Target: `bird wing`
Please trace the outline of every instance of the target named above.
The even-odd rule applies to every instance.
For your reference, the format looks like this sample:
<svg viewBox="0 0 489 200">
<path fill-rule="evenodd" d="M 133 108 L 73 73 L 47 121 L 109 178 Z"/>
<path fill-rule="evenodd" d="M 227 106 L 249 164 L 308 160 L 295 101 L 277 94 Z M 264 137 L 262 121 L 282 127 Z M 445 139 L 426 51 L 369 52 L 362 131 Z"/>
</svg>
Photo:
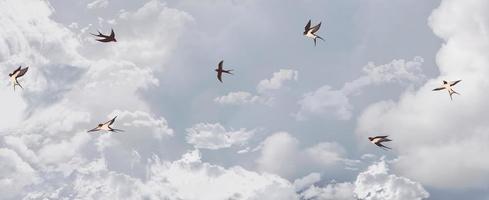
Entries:
<svg viewBox="0 0 489 200">
<path fill-rule="evenodd" d="M 21 66 L 20 65 L 17 69 L 12 72 L 12 74 L 14 74 L 21 70 Z"/>
<path fill-rule="evenodd" d="M 98 127 L 94 128 L 90 130 L 86 131 L 88 132 L 92 132 L 99 131 Z"/>
<path fill-rule="evenodd" d="M 103 39 L 96 39 L 97 41 L 102 42 L 109 42 L 112 40 L 109 38 L 105 38 Z"/>
<path fill-rule="evenodd" d="M 311 28 L 311 30 L 312 28 L 311 33 L 315 33 L 320 29 L 321 23 L 321 22 L 315 26 Z"/>
<path fill-rule="evenodd" d="M 111 33 L 109 37 L 114 38 L 115 37 L 115 33 L 114 33 L 113 29 L 111 29 Z"/>
<path fill-rule="evenodd" d="M 309 20 L 305 27 L 305 30 L 306 32 L 309 31 L 311 24 L 311 20 Z"/>
<path fill-rule="evenodd" d="M 454 81 L 450 83 L 450 86 L 453 86 L 460 82 L 462 80 L 456 80 L 458 81 Z"/>
<path fill-rule="evenodd" d="M 25 68 L 20 70 L 20 71 L 17 77 L 21 77 L 26 74 L 27 70 L 28 72 L 28 67 Z"/>
<path fill-rule="evenodd" d="M 221 60 L 218 65 L 219 72 L 221 69 L 222 71 L 223 65 L 223 60 Z"/>
<path fill-rule="evenodd" d="M 222 84 L 222 73 L 223 72 L 219 71 L 217 73 L 217 78 Z"/>
<path fill-rule="evenodd" d="M 373 137 L 374 139 L 379 138 L 383 138 L 383 139 L 388 137 L 388 135 L 384 136 L 377 136 Z"/>
<path fill-rule="evenodd" d="M 112 120 L 108 121 L 105 123 L 104 124 L 112 125 L 115 121 L 115 120 L 117 117 L 116 115 Z"/>
<path fill-rule="evenodd" d="M 107 37 L 104 35 L 99 31 L 98 32 L 97 30 L 98 34 L 89 33 L 91 34 L 98 37 Z"/>
<path fill-rule="evenodd" d="M 437 91 L 445 89 L 444 87 L 438 87 L 440 88 L 436 88 L 431 91 Z"/>
</svg>

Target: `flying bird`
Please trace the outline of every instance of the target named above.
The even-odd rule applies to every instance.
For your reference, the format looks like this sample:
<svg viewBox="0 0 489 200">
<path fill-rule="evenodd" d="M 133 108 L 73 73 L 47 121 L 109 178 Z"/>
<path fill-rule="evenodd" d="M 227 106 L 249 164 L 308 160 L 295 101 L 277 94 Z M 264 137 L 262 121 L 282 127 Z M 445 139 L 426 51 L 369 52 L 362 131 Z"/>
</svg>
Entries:
<svg viewBox="0 0 489 200">
<path fill-rule="evenodd" d="M 450 96 L 450 99 L 453 100 L 452 96 L 453 94 L 457 94 L 460 95 L 460 94 L 452 89 L 452 85 L 453 86 L 460 82 L 461 80 L 454 81 L 450 82 L 448 82 L 444 80 L 443 81 L 443 85 L 441 87 L 433 89 L 433 91 L 437 91 L 446 89 L 448 92 Z"/>
<path fill-rule="evenodd" d="M 102 124 L 98 124 L 98 126 L 97 127 L 92 129 L 86 132 L 89 132 L 101 131 L 117 132 L 123 132 L 123 130 L 117 129 L 112 128 L 111 126 L 114 122 L 117 117 L 116 115 L 113 119 Z"/>
<path fill-rule="evenodd" d="M 223 60 L 219 62 L 217 70 L 216 68 L 215 70 L 217 73 L 217 78 L 222 84 L 222 74 L 225 73 L 233 75 L 233 74 L 230 72 L 234 70 L 230 69 L 232 70 L 224 70 L 223 67 Z"/>
<path fill-rule="evenodd" d="M 305 27 L 305 31 L 304 31 L 303 35 L 309 38 L 312 38 L 314 41 L 315 47 L 316 45 L 316 39 L 318 38 L 324 41 L 324 39 L 316 34 L 316 32 L 320 29 L 321 23 L 321 22 L 315 26 L 311 27 L 311 20 L 309 20 Z"/>
<path fill-rule="evenodd" d="M 387 138 L 389 136 L 376 136 L 374 137 L 368 137 L 368 138 L 371 142 L 372 143 L 378 146 L 379 147 L 383 148 L 384 150 L 387 149 L 391 149 L 391 148 L 386 146 L 381 143 L 386 142 L 393 141 Z"/>
<path fill-rule="evenodd" d="M 9 75 L 11 83 L 12 82 L 14 90 L 15 92 L 15 86 L 17 85 L 23 89 L 22 85 L 18 82 L 18 78 L 24 76 L 28 70 L 28 67 L 24 68 L 23 69 L 20 65 L 18 68 L 11 73 Z"/>
<path fill-rule="evenodd" d="M 93 35 L 97 37 L 99 37 L 99 39 L 96 39 L 97 41 L 106 43 L 107 42 L 117 42 L 116 37 L 115 39 L 115 34 L 112 28 L 111 30 L 111 34 L 109 35 L 105 35 L 99 32 L 101 31 L 98 31 L 98 34 L 96 34 L 90 33 Z"/>
</svg>

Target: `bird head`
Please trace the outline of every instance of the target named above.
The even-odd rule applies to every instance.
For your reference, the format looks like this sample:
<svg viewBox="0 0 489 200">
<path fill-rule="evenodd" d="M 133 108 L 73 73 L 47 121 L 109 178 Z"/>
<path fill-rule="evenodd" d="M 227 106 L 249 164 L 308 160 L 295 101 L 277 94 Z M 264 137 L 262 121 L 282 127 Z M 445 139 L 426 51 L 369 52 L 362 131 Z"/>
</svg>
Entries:
<svg viewBox="0 0 489 200">
<path fill-rule="evenodd" d="M 99 128 L 103 126 L 103 124 L 98 124 L 98 126 Z"/>
<path fill-rule="evenodd" d="M 444 80 L 443 79 L 443 84 L 448 84 L 448 82 Z"/>
<path fill-rule="evenodd" d="M 371 142 L 374 138 L 372 137 L 368 137 L 368 138 Z"/>
<path fill-rule="evenodd" d="M 13 73 L 9 73 L 9 77 L 13 76 Z"/>
<path fill-rule="evenodd" d="M 117 42 L 116 38 L 114 37 L 113 41 L 116 42 Z"/>
</svg>

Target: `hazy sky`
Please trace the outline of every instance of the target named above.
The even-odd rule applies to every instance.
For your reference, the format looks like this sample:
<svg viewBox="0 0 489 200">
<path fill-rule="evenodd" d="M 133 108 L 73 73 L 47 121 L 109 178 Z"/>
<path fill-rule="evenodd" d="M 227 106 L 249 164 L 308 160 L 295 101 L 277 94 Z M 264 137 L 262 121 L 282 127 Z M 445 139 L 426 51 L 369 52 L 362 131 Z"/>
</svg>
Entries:
<svg viewBox="0 0 489 200">
<path fill-rule="evenodd" d="M 234 199 L 340 199 L 394 200 L 429 199 L 449 200 L 468 199 L 479 200 L 489 199 L 489 161 L 483 156 L 489 154 L 488 96 L 481 92 L 489 88 L 485 75 L 489 73 L 489 13 L 489 1 L 483 0 L 304 0 L 241 0 L 146 0 L 126 1 L 104 0 L 6 0 L 0 2 L 0 72 L 7 75 L 19 65 L 29 66 L 29 72 L 19 80 L 25 89 L 14 92 L 6 76 L 0 88 L 1 103 L 0 108 L 0 192 L 4 199 Z M 316 44 L 301 34 L 308 20 L 322 24 L 318 34 L 326 39 Z M 118 115 L 113 127 L 126 130 L 122 133 L 85 133 L 89 129 Z M 446 91 L 432 92 L 442 81 L 463 79 L 454 89 L 460 93 L 451 101 Z M 367 138 L 374 135 L 390 135 L 392 151 L 385 151 L 370 143 Z M 117 43 L 98 43 L 90 33 L 109 33 L 111 28 L 116 32 Z M 222 59 L 226 68 L 233 69 L 234 75 L 224 75 L 222 84 L 217 80 L 214 68 Z"/>
</svg>

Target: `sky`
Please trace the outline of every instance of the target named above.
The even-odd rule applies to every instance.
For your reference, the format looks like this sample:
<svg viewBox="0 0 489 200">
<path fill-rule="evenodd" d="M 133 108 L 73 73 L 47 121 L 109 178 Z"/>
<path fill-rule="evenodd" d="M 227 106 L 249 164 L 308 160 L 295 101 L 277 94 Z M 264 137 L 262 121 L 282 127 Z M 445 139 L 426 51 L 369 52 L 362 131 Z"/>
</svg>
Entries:
<svg viewBox="0 0 489 200">
<path fill-rule="evenodd" d="M 118 199 L 233 200 L 249 199 L 318 200 L 414 200 L 418 199 L 455 200 L 462 199 L 489 200 L 489 161 L 484 157 L 489 153 L 488 96 L 482 92 L 489 89 L 489 83 L 485 77 L 489 72 L 489 13 L 489 1 L 483 0 L 303 0 L 241 0 L 146 0 L 126 1 L 104 0 L 0 0 L 0 72 L 6 76 L 0 82 L 0 189 L 1 199 Z M 325 39 L 317 44 L 302 35 L 307 20 L 322 24 L 318 34 Z M 18 80 L 25 88 L 14 91 L 7 76 L 20 65 L 29 67 L 27 74 Z M 98 124 L 116 117 L 113 127 L 124 130 L 120 133 L 86 132 Z M 370 143 L 367 137 L 387 134 L 393 141 L 387 144 L 393 150 L 385 151 Z M 459 94 L 450 99 L 446 91 L 431 91 L 445 81 L 459 80 L 463 80 L 454 87 Z M 98 43 L 90 33 L 109 33 L 112 28 L 116 32 L 117 43 Z M 222 84 L 217 80 L 214 69 L 222 59 L 226 69 L 233 69 L 234 75 L 224 75 Z"/>
</svg>

